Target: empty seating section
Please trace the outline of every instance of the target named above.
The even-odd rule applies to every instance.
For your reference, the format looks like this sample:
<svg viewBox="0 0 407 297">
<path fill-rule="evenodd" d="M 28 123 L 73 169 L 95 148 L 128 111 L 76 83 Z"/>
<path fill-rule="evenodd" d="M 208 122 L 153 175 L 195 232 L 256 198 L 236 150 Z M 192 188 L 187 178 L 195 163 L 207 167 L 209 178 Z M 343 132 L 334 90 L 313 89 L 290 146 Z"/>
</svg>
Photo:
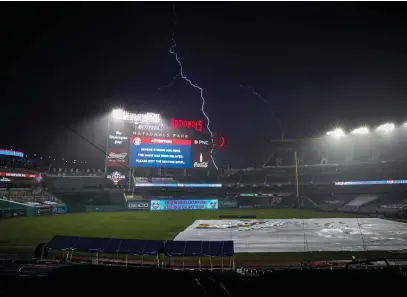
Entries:
<svg viewBox="0 0 407 297">
<path fill-rule="evenodd" d="M 99 253 L 116 254 L 137 255 L 144 256 L 148 255 L 153 256 L 160 254 L 164 254 L 171 257 L 181 256 L 186 257 L 234 257 L 234 246 L 233 241 L 172 241 L 150 240 L 128 239 L 104 238 L 97 238 L 70 236 L 66 236 L 56 235 L 46 245 L 48 249 L 53 250 L 91 252 Z"/>
<path fill-rule="evenodd" d="M 32 189 L 30 188 L 12 188 L 1 193 L 1 197 L 8 200 L 26 204 L 33 206 L 50 205 L 64 204 L 54 196 L 48 193 L 47 189 L 39 188 L 40 187 Z"/>
</svg>

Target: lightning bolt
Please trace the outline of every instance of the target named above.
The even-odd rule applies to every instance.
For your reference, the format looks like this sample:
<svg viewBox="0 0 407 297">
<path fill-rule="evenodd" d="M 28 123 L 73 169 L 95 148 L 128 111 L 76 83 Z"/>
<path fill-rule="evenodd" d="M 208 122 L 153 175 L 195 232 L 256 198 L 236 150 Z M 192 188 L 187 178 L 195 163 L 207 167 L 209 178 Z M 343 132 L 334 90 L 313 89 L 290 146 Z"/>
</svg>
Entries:
<svg viewBox="0 0 407 297">
<path fill-rule="evenodd" d="M 263 97 L 262 98 L 261 94 L 257 93 L 254 88 L 250 86 L 240 85 L 240 88 L 244 89 L 248 89 L 251 93 L 251 95 L 258 97 L 260 99 L 269 106 L 271 110 L 271 114 L 274 121 L 276 122 L 280 129 L 281 135 L 281 140 L 284 140 L 284 128 L 282 123 L 280 119 L 277 117 L 276 116 L 272 106 L 270 102 Z"/>
<path fill-rule="evenodd" d="M 179 72 L 177 73 L 169 84 L 158 88 L 158 91 L 166 88 L 171 87 L 175 80 L 179 77 L 185 81 L 191 86 L 196 89 L 199 90 L 201 99 L 202 100 L 201 111 L 207 121 L 206 127 L 209 132 L 212 140 L 214 137 L 213 133 L 210 127 L 210 120 L 204 109 L 206 102 L 203 93 L 203 88 L 195 84 L 186 76 L 184 74 L 182 63 L 178 56 L 178 52 L 174 51 L 177 45 L 175 38 L 175 29 L 172 35 L 172 45 L 169 50 L 169 53 L 175 57 L 175 59 L 179 66 Z M 213 150 L 211 148 L 211 153 L 210 155 L 213 164 L 217 171 L 219 166 L 217 166 L 212 154 Z M 173 5 L 174 28 L 176 24 L 176 16 L 175 5 Z"/>
</svg>

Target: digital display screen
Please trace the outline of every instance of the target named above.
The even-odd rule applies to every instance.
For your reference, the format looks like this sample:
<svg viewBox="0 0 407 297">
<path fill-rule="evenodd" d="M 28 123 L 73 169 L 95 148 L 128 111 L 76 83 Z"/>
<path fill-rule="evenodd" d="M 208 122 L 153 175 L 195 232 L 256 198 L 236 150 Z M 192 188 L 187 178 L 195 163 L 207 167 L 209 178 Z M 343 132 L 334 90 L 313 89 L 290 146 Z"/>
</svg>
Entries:
<svg viewBox="0 0 407 297">
<path fill-rule="evenodd" d="M 130 144 L 129 167 L 143 167 L 154 168 L 158 167 L 169 168 L 191 168 L 191 140 L 185 139 L 159 138 L 137 137 L 131 137 Z"/>
<path fill-rule="evenodd" d="M 376 181 L 341 181 L 335 182 L 335 186 L 349 186 L 368 185 L 383 185 L 402 184 L 407 184 L 407 180 L 380 180 Z"/>
<path fill-rule="evenodd" d="M 221 188 L 222 186 L 222 184 L 200 184 L 184 183 L 180 184 L 174 183 L 137 183 L 136 181 L 135 186 L 136 187 L 168 187 L 175 188 L 173 187 L 182 188 Z"/>
<path fill-rule="evenodd" d="M 155 211 L 178 210 L 213 210 L 218 209 L 218 200 L 216 199 L 214 200 L 151 200 L 150 205 L 150 210 Z"/>
<path fill-rule="evenodd" d="M 10 150 L 2 149 L 0 149 L 0 155 L 10 156 L 17 157 L 24 157 L 24 156 L 23 152 Z"/>
</svg>

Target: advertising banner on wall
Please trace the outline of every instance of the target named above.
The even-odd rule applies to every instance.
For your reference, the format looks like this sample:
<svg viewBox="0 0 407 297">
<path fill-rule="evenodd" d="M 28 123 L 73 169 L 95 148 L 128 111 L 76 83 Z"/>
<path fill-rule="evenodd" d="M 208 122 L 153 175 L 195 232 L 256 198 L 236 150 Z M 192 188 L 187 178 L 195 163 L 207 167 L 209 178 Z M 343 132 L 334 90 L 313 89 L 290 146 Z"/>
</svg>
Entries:
<svg viewBox="0 0 407 297">
<path fill-rule="evenodd" d="M 67 206 L 63 205 L 58 205 L 56 206 L 52 206 L 52 214 L 66 214 L 67 212 Z"/>
<path fill-rule="evenodd" d="M 128 202 L 127 207 L 130 210 L 150 210 L 150 201 L 144 200 L 138 200 L 140 201 L 136 201 Z"/>
<path fill-rule="evenodd" d="M 223 209 L 228 208 L 237 208 L 238 206 L 236 201 L 226 200 L 219 200 L 219 208 Z"/>
<path fill-rule="evenodd" d="M 120 182 L 125 180 L 126 176 L 119 171 L 114 171 L 106 176 L 106 178 L 111 180 L 115 185 L 119 184 Z"/>
<path fill-rule="evenodd" d="M 126 168 L 128 163 L 128 148 L 108 148 L 107 155 L 107 166 L 110 167 L 121 167 Z"/>
<path fill-rule="evenodd" d="M 48 215 L 52 213 L 52 206 L 37 206 L 39 207 L 35 207 L 35 214 L 40 216 L 43 215 Z"/>
<path fill-rule="evenodd" d="M 214 210 L 218 209 L 218 200 L 216 199 L 214 200 L 151 200 L 150 205 L 150 209 L 153 211 L 177 210 Z"/>
</svg>

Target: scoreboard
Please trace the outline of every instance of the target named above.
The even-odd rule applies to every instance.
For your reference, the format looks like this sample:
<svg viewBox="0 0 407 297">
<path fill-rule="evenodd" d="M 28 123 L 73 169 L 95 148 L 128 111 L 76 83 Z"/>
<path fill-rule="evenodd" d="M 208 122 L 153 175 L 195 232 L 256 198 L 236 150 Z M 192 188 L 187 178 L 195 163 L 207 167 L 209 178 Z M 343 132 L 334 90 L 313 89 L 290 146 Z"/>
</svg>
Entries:
<svg viewBox="0 0 407 297">
<path fill-rule="evenodd" d="M 172 118 L 166 123 L 159 114 L 127 114 L 119 119 L 114 119 L 109 121 L 109 129 L 108 133 L 106 167 L 156 168 L 209 168 L 211 165 L 210 158 L 211 140 L 208 134 L 203 132 L 202 121 L 180 120 Z M 129 116 L 130 120 L 126 119 L 125 116 Z M 148 121 L 152 119 L 155 121 Z"/>
</svg>

